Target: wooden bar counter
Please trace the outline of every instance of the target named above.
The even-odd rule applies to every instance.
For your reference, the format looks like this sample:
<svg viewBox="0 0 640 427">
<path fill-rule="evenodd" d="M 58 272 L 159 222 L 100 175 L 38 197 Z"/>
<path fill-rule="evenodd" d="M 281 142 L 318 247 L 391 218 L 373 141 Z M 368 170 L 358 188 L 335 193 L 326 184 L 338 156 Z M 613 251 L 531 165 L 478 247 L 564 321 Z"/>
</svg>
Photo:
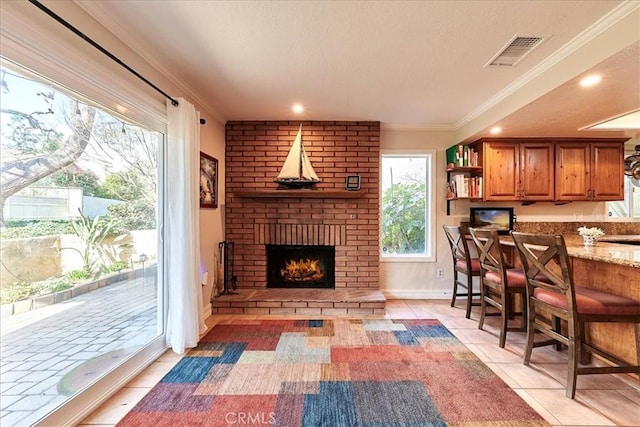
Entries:
<svg viewBox="0 0 640 427">
<path fill-rule="evenodd" d="M 581 237 L 577 235 L 564 236 L 568 254 L 571 259 L 574 278 L 574 283 L 579 286 L 596 289 L 623 296 L 640 301 L 640 246 L 631 244 L 611 243 L 600 240 L 595 247 L 585 247 Z M 636 363 L 636 356 L 634 326 L 630 324 L 594 324 L 588 324 L 587 331 L 587 340 L 595 345 L 629 363 Z M 501 244 L 512 247 L 515 251 L 513 240 L 509 235 L 501 238 Z M 634 235 L 620 239 L 635 243 L 640 241 L 640 236 Z M 517 265 L 521 265 L 518 255 L 513 259 Z"/>
</svg>

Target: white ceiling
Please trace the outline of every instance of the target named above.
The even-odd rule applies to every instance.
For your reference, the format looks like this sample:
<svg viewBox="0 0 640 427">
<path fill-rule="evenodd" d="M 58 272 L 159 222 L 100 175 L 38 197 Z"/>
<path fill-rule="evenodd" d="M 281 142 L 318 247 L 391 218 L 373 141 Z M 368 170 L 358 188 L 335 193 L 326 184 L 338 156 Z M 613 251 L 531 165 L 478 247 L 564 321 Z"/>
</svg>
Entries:
<svg viewBox="0 0 640 427">
<path fill-rule="evenodd" d="M 640 19 L 623 31 L 635 33 L 604 42 L 600 39 L 630 15 L 637 18 L 640 1 L 597 0 L 579 1 L 558 0 L 518 1 L 461 0 L 455 1 L 143 1 L 75 0 L 79 5 L 140 55 L 176 83 L 191 98 L 220 120 L 375 120 L 388 128 L 451 129 L 468 139 L 485 135 L 489 126 L 499 123 L 505 130 L 504 136 L 592 136 L 576 129 L 640 107 Z M 515 34 L 551 36 L 514 67 L 493 68 L 484 66 Z M 605 73 L 601 86 L 588 91 L 577 87 L 575 79 L 593 69 Z M 293 103 L 302 103 L 306 110 L 300 117 L 290 111 Z M 597 136 L 622 136 L 620 132 L 597 132 Z"/>
</svg>

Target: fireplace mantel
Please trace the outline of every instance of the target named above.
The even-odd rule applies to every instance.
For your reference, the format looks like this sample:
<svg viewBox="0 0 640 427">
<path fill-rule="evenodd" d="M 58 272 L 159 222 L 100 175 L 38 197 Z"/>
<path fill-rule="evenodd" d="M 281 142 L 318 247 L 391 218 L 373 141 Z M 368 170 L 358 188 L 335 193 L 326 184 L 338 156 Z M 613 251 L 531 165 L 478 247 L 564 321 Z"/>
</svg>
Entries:
<svg viewBox="0 0 640 427">
<path fill-rule="evenodd" d="M 335 190 L 299 189 L 277 189 L 275 190 L 246 190 L 234 191 L 233 193 L 236 197 L 245 198 L 324 198 L 347 199 L 352 199 L 364 197 L 365 192 L 361 191 Z"/>
</svg>

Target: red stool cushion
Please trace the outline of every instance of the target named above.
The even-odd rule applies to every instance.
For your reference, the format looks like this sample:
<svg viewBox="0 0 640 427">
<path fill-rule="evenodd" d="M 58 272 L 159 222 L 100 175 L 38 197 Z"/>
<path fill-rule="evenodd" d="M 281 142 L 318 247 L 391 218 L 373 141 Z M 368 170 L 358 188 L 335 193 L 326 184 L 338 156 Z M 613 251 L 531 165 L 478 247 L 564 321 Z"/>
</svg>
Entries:
<svg viewBox="0 0 640 427">
<path fill-rule="evenodd" d="M 481 270 L 480 265 L 480 263 L 478 259 L 471 259 L 471 263 L 472 273 L 474 273 L 479 274 Z M 467 266 L 465 261 L 463 260 L 458 260 L 456 263 L 456 269 L 463 272 L 467 272 Z"/>
<path fill-rule="evenodd" d="M 523 269 L 506 269 L 507 282 L 507 286 L 512 287 L 526 287 L 526 278 Z M 499 273 L 490 271 L 485 274 L 485 278 L 490 281 L 497 283 L 501 283 L 501 277 Z"/>
<path fill-rule="evenodd" d="M 577 312 L 581 314 L 586 314 L 607 315 L 611 314 L 616 315 L 640 315 L 640 302 L 621 296 L 597 290 L 576 286 L 576 298 Z M 565 295 L 552 292 L 539 288 L 534 289 L 534 296 L 541 301 L 553 306 L 563 309 L 567 309 L 567 301 Z"/>
</svg>

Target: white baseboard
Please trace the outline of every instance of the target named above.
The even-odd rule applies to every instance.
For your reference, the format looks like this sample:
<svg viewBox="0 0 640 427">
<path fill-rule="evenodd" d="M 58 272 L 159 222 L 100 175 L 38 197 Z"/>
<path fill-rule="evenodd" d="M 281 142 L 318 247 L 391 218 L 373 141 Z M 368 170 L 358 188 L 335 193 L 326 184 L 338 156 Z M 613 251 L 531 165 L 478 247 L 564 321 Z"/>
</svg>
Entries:
<svg viewBox="0 0 640 427">
<path fill-rule="evenodd" d="M 206 319 L 212 315 L 212 306 L 210 302 L 209 302 L 203 306 L 203 318 Z"/>
<path fill-rule="evenodd" d="M 381 290 L 384 295 L 388 299 L 451 299 L 451 291 L 423 290 L 418 290 L 408 289 L 404 290 L 400 289 L 395 289 L 391 290 Z"/>
</svg>

